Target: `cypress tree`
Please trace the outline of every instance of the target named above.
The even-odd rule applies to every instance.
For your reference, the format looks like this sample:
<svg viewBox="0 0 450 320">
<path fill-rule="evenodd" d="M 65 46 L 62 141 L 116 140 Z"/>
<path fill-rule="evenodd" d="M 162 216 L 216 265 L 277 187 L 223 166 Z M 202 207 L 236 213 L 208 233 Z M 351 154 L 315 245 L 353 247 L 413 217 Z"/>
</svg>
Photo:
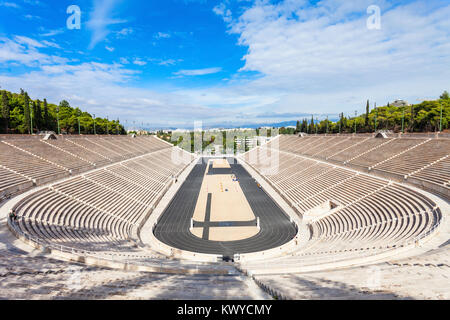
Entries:
<svg viewBox="0 0 450 320">
<path fill-rule="evenodd" d="M 41 106 L 41 102 L 39 99 L 36 101 L 34 113 L 34 121 L 36 125 L 35 125 L 39 132 L 42 128 L 42 115 Z"/>
<path fill-rule="evenodd" d="M 9 99 L 7 94 L 6 91 L 3 91 L 2 94 L 2 110 L 1 114 L 3 119 L 5 128 L 5 132 L 8 133 L 9 122 L 10 118 L 10 110 Z"/>
<path fill-rule="evenodd" d="M 28 92 L 24 92 L 24 127 L 25 131 L 31 134 L 30 121 L 30 99 L 27 93 Z M 22 91 L 23 93 L 23 90 Z"/>
<path fill-rule="evenodd" d="M 36 128 L 36 102 L 32 100 L 31 101 L 30 114 L 31 122 L 30 120 L 31 129 L 31 133 L 34 133 L 34 129 Z"/>
<path fill-rule="evenodd" d="M 413 132 L 415 121 L 414 118 L 414 106 L 415 105 L 411 104 L 411 112 L 410 117 L 409 130 L 407 131 Z"/>
<path fill-rule="evenodd" d="M 365 127 L 367 128 L 369 124 L 369 113 L 370 109 L 369 100 L 367 100 L 366 108 L 365 123 Z"/>
<path fill-rule="evenodd" d="M 48 108 L 47 100 L 45 99 L 44 98 L 43 105 L 43 126 L 46 130 L 50 130 L 51 127 L 49 115 Z"/>
</svg>

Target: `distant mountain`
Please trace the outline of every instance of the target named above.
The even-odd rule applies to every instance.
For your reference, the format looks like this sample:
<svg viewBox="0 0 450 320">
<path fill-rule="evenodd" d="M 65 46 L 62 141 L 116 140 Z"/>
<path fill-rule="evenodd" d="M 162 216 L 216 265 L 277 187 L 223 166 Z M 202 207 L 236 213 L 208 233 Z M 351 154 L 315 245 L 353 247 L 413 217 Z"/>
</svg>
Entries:
<svg viewBox="0 0 450 320">
<path fill-rule="evenodd" d="M 256 129 L 262 127 L 273 127 L 278 128 L 292 126 L 296 126 L 298 120 L 290 120 L 288 121 L 276 122 L 266 123 L 262 122 L 258 123 L 252 123 L 237 125 L 224 124 L 204 125 L 203 129 L 207 130 L 213 128 L 224 128 L 228 129 L 241 128 L 247 128 Z M 145 129 L 148 130 L 175 130 L 178 128 L 172 127 L 164 127 L 160 128 Z M 330 117 L 329 120 L 334 122 L 338 121 L 339 118 Z M 327 116 L 318 116 L 319 122 L 325 119 Z M 183 126 L 178 129 L 185 129 Z M 308 122 L 311 120 L 308 118 Z M 299 120 L 302 121 L 302 119 Z"/>
<path fill-rule="evenodd" d="M 264 123 L 248 124 L 244 124 L 240 126 L 235 127 L 237 128 L 239 127 L 244 128 L 249 128 L 256 129 L 262 127 L 273 127 L 278 128 L 290 126 L 296 126 L 297 122 L 297 120 L 294 120 L 290 121 L 286 121 L 274 123 Z"/>
<path fill-rule="evenodd" d="M 291 121 L 286 121 L 271 123 L 264 123 L 244 124 L 240 125 L 231 127 L 232 128 L 250 128 L 254 129 L 262 127 L 273 127 L 278 128 L 292 126 L 296 126 L 297 122 L 297 120 L 289 120 Z M 329 120 L 334 122 L 338 121 L 339 118 L 334 118 L 330 117 Z M 319 118 L 319 122 L 323 120 L 325 118 Z M 308 119 L 309 123 L 310 119 Z"/>
</svg>

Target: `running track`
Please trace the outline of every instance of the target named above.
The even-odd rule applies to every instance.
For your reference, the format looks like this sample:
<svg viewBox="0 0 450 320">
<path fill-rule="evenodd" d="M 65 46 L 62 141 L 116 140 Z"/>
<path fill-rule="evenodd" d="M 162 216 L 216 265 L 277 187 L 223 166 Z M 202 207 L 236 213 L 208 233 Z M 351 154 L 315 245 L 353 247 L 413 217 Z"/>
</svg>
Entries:
<svg viewBox="0 0 450 320">
<path fill-rule="evenodd" d="M 189 231 L 190 223 L 195 209 L 208 159 L 199 160 L 160 218 L 154 230 L 154 234 L 159 240 L 168 245 L 180 249 L 195 252 L 231 256 L 237 253 L 248 253 L 266 250 L 280 246 L 294 238 L 297 232 L 295 227 L 283 211 L 263 190 L 259 188 L 254 180 L 240 164 L 236 164 L 233 158 L 227 159 L 231 164 L 231 171 L 235 174 L 246 197 L 255 215 L 260 218 L 260 232 L 254 236 L 243 240 L 231 241 L 214 241 L 202 239 L 195 236 Z"/>
</svg>

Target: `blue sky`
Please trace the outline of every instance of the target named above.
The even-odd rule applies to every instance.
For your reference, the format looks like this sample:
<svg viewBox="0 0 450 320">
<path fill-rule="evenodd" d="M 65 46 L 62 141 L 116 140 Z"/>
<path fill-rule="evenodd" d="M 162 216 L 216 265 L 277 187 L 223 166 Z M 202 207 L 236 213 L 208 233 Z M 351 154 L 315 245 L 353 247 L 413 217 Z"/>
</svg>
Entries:
<svg viewBox="0 0 450 320">
<path fill-rule="evenodd" d="M 136 80 L 135 85 L 143 87 L 150 85 L 155 86 L 174 86 L 193 87 L 218 84 L 225 78 L 229 78 L 245 64 L 241 60 L 247 49 L 236 45 L 237 35 L 228 34 L 225 23 L 213 11 L 215 1 L 174 0 L 156 1 L 121 0 L 91 1 L 60 1 L 29 0 L 29 1 L 0 2 L 0 31 L 4 36 L 13 35 L 25 36 L 35 40 L 52 42 L 56 46 L 48 46 L 44 52 L 80 62 L 122 63 L 128 65 L 129 69 L 138 71 L 142 74 Z M 68 30 L 65 26 L 66 20 L 70 15 L 66 13 L 66 8 L 72 4 L 78 5 L 82 11 L 81 30 Z M 91 28 L 89 22 L 96 18 L 101 19 L 104 24 L 104 30 L 99 39 L 95 38 L 95 29 Z M 204 77 L 182 77 L 184 70 L 198 70 Z M 111 9 L 102 11 L 102 5 Z"/>
<path fill-rule="evenodd" d="M 327 1 L 285 0 L 168 0 L 160 1 L 114 0 L 0 0 L 0 87 L 17 92 L 22 87 L 34 98 L 46 98 L 54 103 L 66 98 L 71 104 L 99 115 L 118 118 L 130 124 L 134 121 L 153 127 L 192 127 L 194 121 L 202 120 L 205 126 L 220 126 L 293 120 L 305 114 L 329 114 L 363 112 L 367 98 L 380 105 L 400 97 L 414 103 L 437 96 L 444 90 L 449 90 L 450 62 L 450 4 L 446 1 L 331 0 Z M 70 30 L 66 28 L 67 8 L 71 5 L 78 5 L 82 12 L 80 29 Z M 380 29 L 370 30 L 366 23 L 370 15 L 366 9 L 371 5 L 377 5 L 381 11 Z"/>
</svg>

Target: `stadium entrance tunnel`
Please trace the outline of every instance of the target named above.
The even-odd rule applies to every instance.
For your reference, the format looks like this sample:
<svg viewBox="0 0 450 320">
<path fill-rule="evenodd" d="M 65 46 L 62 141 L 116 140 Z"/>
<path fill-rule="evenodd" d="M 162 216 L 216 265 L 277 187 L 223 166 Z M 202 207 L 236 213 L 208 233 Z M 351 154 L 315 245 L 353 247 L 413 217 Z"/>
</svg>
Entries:
<svg viewBox="0 0 450 320">
<path fill-rule="evenodd" d="M 154 229 L 154 236 L 167 245 L 179 249 L 199 253 L 221 255 L 225 257 L 232 257 L 236 254 L 240 254 L 264 251 L 278 247 L 292 240 L 297 235 L 297 229 L 289 217 L 277 204 L 257 183 L 250 175 L 243 166 L 236 162 L 234 158 L 221 159 L 201 158 L 192 170 L 161 216 Z"/>
</svg>

